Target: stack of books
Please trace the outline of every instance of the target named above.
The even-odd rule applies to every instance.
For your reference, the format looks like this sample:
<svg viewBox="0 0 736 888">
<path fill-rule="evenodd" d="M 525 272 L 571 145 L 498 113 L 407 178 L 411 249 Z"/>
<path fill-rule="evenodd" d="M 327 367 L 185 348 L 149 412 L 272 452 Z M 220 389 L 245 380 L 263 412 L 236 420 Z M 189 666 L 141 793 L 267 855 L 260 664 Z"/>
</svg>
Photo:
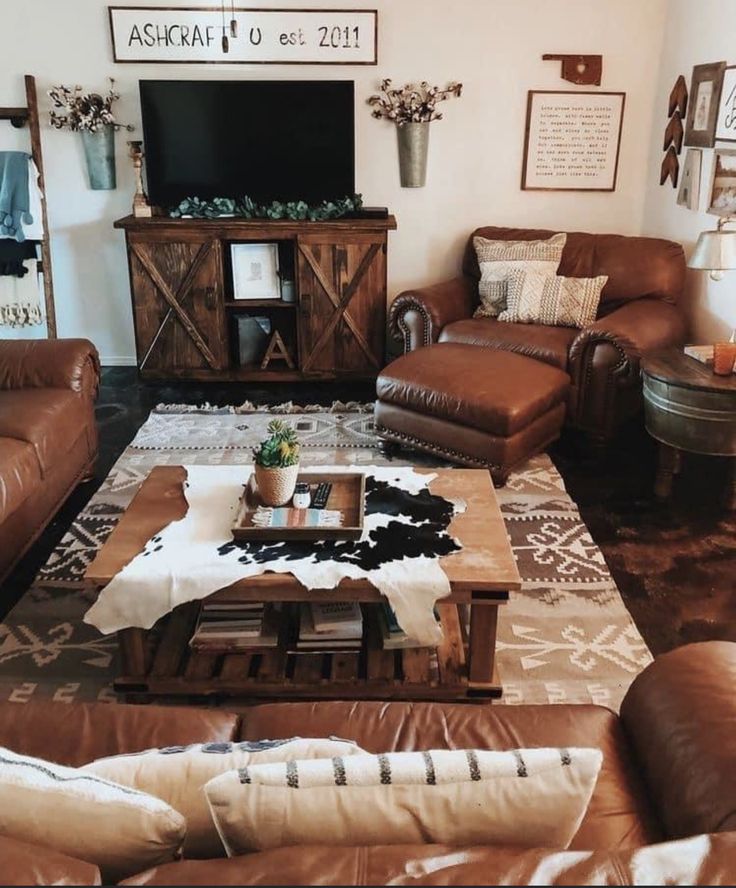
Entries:
<svg viewBox="0 0 736 888">
<path fill-rule="evenodd" d="M 395 612 L 387 602 L 382 602 L 378 609 L 379 623 L 381 630 L 383 641 L 383 648 L 387 650 L 406 649 L 422 647 L 423 646 L 407 635 L 398 623 Z M 439 623 L 439 615 L 435 610 L 435 618 Z"/>
<path fill-rule="evenodd" d="M 274 607 L 265 607 L 262 602 L 238 601 L 204 603 L 202 607 L 198 622 L 190 642 L 190 647 L 197 651 L 211 653 L 247 652 L 276 647 L 278 643 L 279 629 L 279 613 Z"/>
<path fill-rule="evenodd" d="M 299 632 L 296 648 L 296 653 L 335 652 L 359 650 L 362 644 L 363 628 L 363 619 L 360 605 L 354 601 L 343 603 L 301 603 L 299 615 Z"/>
</svg>

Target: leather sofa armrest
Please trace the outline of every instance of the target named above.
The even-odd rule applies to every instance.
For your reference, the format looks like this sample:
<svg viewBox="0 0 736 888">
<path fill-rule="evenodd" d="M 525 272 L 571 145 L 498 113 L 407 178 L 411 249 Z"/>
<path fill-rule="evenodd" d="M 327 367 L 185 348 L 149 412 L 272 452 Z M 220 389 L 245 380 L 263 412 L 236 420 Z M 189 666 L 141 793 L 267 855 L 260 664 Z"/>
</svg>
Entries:
<svg viewBox="0 0 736 888">
<path fill-rule="evenodd" d="M 0 881 L 3 886 L 43 886 L 48 885 L 93 886 L 101 885 L 101 875 L 97 866 L 68 856 L 59 852 L 6 837 L 0 835 Z"/>
<path fill-rule="evenodd" d="M 94 345 L 85 339 L 0 341 L 0 389 L 45 388 L 55 388 L 70 389 L 94 400 L 98 391 L 100 370 L 99 355 Z"/>
<path fill-rule="evenodd" d="M 573 378 L 585 372 L 585 366 L 594 362 L 594 351 L 598 345 L 613 347 L 618 354 L 618 364 L 614 369 L 617 375 L 622 375 L 633 380 L 638 378 L 640 358 L 647 353 L 674 345 L 682 345 L 686 335 L 686 324 L 682 312 L 674 305 L 659 300 L 639 299 L 628 303 L 583 329 L 573 341 L 570 347 L 569 357 Z"/>
<path fill-rule="evenodd" d="M 464 276 L 430 286 L 406 291 L 398 295 L 391 305 L 389 320 L 389 329 L 393 338 L 404 343 L 404 351 L 408 352 L 436 342 L 443 327 L 454 321 L 471 317 L 477 302 L 477 283 L 469 277 Z"/>
<path fill-rule="evenodd" d="M 729 642 L 707 642 L 682 647 L 660 657 L 634 680 L 624 700 L 621 710 L 621 719 L 632 744 L 651 798 L 668 836 L 673 838 L 736 830 L 736 644 Z"/>
</svg>

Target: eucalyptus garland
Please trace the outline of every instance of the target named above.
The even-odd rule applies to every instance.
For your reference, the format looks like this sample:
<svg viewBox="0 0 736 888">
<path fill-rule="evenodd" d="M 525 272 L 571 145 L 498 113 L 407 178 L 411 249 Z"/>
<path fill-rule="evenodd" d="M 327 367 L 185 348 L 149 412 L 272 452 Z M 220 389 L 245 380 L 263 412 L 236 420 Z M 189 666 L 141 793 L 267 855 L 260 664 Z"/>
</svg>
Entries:
<svg viewBox="0 0 736 888">
<path fill-rule="evenodd" d="M 175 207 L 169 210 L 169 216 L 173 218 L 190 217 L 200 219 L 213 219 L 223 217 L 234 217 L 248 219 L 266 219 L 275 220 L 286 219 L 294 221 L 323 221 L 340 218 L 360 210 L 363 204 L 362 195 L 356 194 L 351 197 L 347 197 L 333 201 L 324 201 L 318 205 L 310 205 L 304 201 L 295 201 L 285 202 L 274 201 L 270 204 L 258 204 L 247 196 L 240 199 L 218 198 L 208 201 L 195 197 L 187 198 Z"/>
</svg>

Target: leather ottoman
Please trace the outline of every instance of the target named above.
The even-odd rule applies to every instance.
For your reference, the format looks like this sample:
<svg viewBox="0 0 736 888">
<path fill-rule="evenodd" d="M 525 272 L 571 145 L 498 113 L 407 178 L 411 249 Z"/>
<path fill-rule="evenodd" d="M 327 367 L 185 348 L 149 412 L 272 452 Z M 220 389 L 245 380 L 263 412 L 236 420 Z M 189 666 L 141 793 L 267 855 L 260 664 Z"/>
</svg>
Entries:
<svg viewBox="0 0 736 888">
<path fill-rule="evenodd" d="M 479 349 L 471 345 L 440 343 L 407 353 L 387 366 L 377 379 L 376 431 L 384 440 L 406 445 L 438 455 L 463 465 L 489 468 L 496 484 L 504 484 L 511 470 L 545 448 L 558 437 L 564 420 L 570 385 L 570 377 L 558 368 L 512 352 Z"/>
</svg>

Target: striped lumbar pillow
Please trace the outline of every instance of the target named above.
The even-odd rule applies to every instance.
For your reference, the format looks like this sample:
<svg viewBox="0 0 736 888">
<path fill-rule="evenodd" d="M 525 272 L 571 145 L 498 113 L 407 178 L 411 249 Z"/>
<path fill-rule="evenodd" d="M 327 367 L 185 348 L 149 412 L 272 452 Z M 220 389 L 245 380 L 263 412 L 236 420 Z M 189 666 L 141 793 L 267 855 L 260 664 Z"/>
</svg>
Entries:
<svg viewBox="0 0 736 888">
<path fill-rule="evenodd" d="M 222 773 L 251 765 L 305 759 L 365 754 L 361 748 L 347 740 L 311 738 L 293 738 L 286 740 L 271 740 L 209 743 L 149 750 L 141 753 L 108 757 L 84 766 L 84 771 L 151 794 L 165 801 L 186 818 L 187 832 L 183 850 L 187 858 L 208 858 L 223 857 L 224 850 L 211 817 L 203 789 L 206 783 Z"/>
<path fill-rule="evenodd" d="M 474 317 L 495 317 L 506 308 L 508 281 L 511 274 L 518 270 L 552 275 L 556 275 L 567 239 L 565 232 L 553 236 L 546 240 L 520 241 L 489 240 L 476 235 L 473 241 L 481 274 L 479 285 L 480 304 L 475 313 Z"/>
<path fill-rule="evenodd" d="M 204 787 L 216 825 L 230 857 L 253 850 L 302 844 L 361 845 L 433 843 L 457 845 L 496 844 L 555 847 L 567 847 L 577 831 L 588 806 L 602 761 L 601 751 L 593 749 L 534 749 L 505 752 L 447 750 L 357 756 L 253 766 L 223 774 Z"/>
<path fill-rule="evenodd" d="M 502 322 L 583 328 L 595 321 L 603 289 L 608 281 L 607 275 L 593 278 L 572 278 L 517 271 L 510 276 L 508 283 L 508 306 L 497 318 Z"/>
<path fill-rule="evenodd" d="M 74 769 L 22 755 L 0 748 L 0 835 L 53 849 L 69 856 L 95 864 L 99 867 L 105 884 L 116 882 L 150 867 L 173 860 L 179 854 L 186 831 L 185 819 L 166 803 L 155 797 Z"/>
</svg>

